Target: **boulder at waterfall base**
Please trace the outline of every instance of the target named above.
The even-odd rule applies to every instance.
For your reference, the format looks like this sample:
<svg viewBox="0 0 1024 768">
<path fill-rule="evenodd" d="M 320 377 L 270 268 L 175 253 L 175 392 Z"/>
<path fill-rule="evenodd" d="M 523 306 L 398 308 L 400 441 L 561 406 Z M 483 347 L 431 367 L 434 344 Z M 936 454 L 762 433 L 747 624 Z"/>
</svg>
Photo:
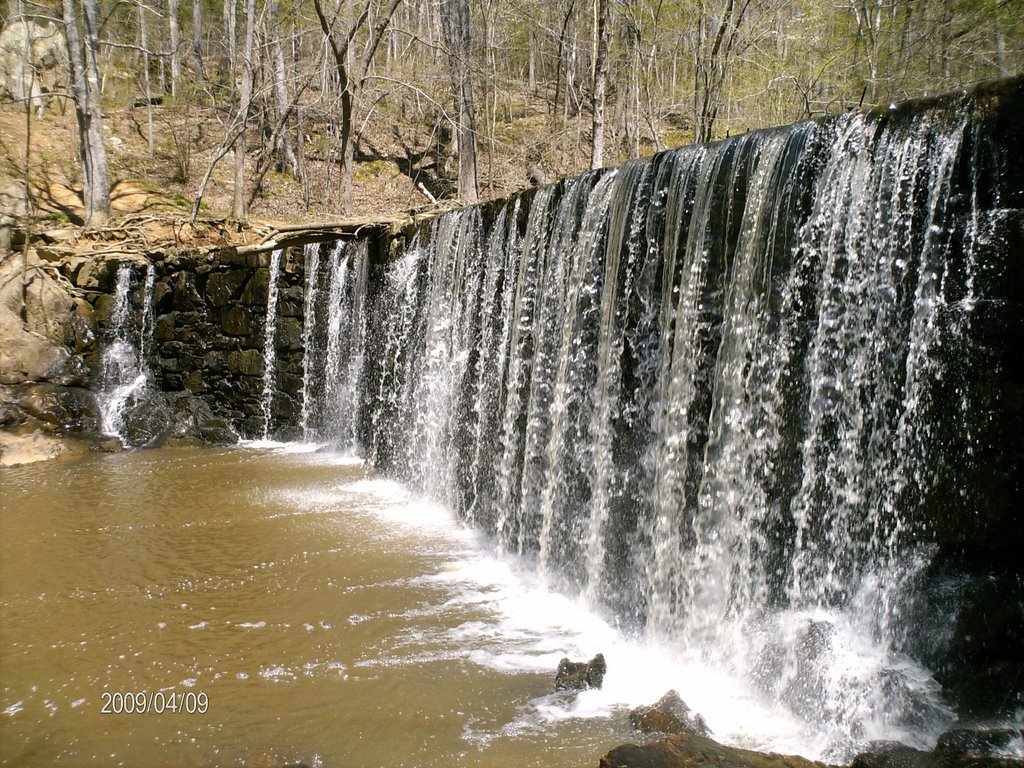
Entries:
<svg viewBox="0 0 1024 768">
<path fill-rule="evenodd" d="M 654 705 L 638 707 L 631 711 L 630 718 L 633 728 L 642 733 L 660 733 L 669 734 L 686 733 L 710 737 L 710 732 L 704 719 L 699 713 L 692 712 L 676 690 L 670 690 Z"/>
<path fill-rule="evenodd" d="M 727 766 L 731 768 L 828 768 L 823 764 L 800 757 L 758 752 L 726 746 L 704 736 L 687 733 L 680 733 L 646 745 L 626 744 L 615 748 L 602 758 L 599 764 L 600 768 L 703 768 L 713 766 Z"/>
<path fill-rule="evenodd" d="M 588 662 L 575 662 L 563 657 L 558 666 L 555 679 L 555 690 L 582 690 L 590 688 L 601 688 L 607 667 L 603 654 L 599 653 Z"/>
</svg>

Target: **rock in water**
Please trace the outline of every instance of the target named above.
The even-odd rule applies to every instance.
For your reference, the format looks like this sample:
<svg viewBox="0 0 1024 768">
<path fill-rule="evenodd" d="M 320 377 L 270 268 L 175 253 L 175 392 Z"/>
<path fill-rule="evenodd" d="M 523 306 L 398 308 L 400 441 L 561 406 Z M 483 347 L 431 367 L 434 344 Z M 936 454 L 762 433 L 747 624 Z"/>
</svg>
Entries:
<svg viewBox="0 0 1024 768">
<path fill-rule="evenodd" d="M 946 731 L 940 736 L 933 753 L 949 761 L 954 758 L 969 759 L 1003 757 L 1011 750 L 1014 743 L 1021 743 L 1024 738 L 1024 732 L 1015 728 L 983 729 L 957 728 Z"/>
<path fill-rule="evenodd" d="M 643 733 L 662 733 L 669 734 L 686 733 L 710 737 L 710 732 L 702 716 L 698 713 L 693 713 L 676 690 L 669 690 L 655 705 L 638 707 L 630 712 L 630 718 L 634 728 Z"/>
<path fill-rule="evenodd" d="M 607 667 L 603 654 L 599 653 L 588 662 L 572 662 L 567 658 L 563 658 L 558 665 L 555 681 L 555 690 L 582 690 L 590 688 L 601 688 Z"/>
<path fill-rule="evenodd" d="M 853 760 L 851 768 L 950 768 L 1024 768 L 1024 762 L 1016 757 L 1019 753 L 1015 747 L 1024 737 L 1021 730 L 1014 728 L 992 729 L 971 729 L 960 728 L 950 730 L 941 735 L 934 750 L 930 752 L 921 751 L 898 743 L 875 743 Z"/>
<path fill-rule="evenodd" d="M 602 758 L 599 764 L 600 768 L 704 768 L 708 766 L 727 766 L 731 768 L 826 768 L 825 764 L 794 756 L 786 756 L 728 747 L 704 736 L 682 733 L 646 745 L 626 744 L 615 748 Z"/>
</svg>

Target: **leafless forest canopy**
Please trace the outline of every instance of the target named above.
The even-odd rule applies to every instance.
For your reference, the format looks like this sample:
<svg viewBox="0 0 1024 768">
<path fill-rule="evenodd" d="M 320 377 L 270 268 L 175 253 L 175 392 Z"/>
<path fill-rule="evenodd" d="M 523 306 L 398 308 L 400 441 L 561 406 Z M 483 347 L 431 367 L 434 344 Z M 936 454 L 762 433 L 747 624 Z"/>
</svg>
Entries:
<svg viewBox="0 0 1024 768">
<path fill-rule="evenodd" d="M 1024 57 L 1024 0 L 194 0 L 91 0 L 55 2 L 8 0 L 0 5 L 4 24 L 24 15 L 82 25 L 81 46 L 94 48 L 103 115 L 129 114 L 136 135 L 174 166 L 173 181 L 195 200 L 221 179 L 239 219 L 282 177 L 292 178 L 299 206 L 345 211 L 380 175 L 401 178 L 416 205 L 447 197 L 467 201 L 504 195 L 517 188 L 689 142 L 700 142 L 855 107 L 941 93 L 981 80 L 1018 74 Z"/>
</svg>

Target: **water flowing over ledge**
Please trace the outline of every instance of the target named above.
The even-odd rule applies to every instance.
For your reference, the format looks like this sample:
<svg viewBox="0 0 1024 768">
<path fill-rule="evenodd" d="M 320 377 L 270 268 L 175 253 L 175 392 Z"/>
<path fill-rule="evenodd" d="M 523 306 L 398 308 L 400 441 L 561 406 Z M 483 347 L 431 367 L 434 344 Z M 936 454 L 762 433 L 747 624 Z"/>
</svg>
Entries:
<svg viewBox="0 0 1024 768">
<path fill-rule="evenodd" d="M 985 673 L 966 636 L 981 609 L 978 581 L 1008 579 L 1012 606 L 1020 597 L 1019 567 L 1011 565 L 1022 540 L 1013 509 L 1021 474 L 1020 448 L 1010 438 L 1019 400 L 1020 266 L 1024 165 L 1014 123 L 1024 91 L 1019 81 L 997 89 L 762 131 L 706 146 L 686 147 L 561 182 L 496 204 L 443 214 L 384 265 L 345 247 L 328 258 L 333 305 L 347 312 L 345 345 L 328 322 L 328 347 L 303 388 L 335 392 L 319 410 L 318 440 L 334 435 L 534 563 L 540 575 L 652 643 L 727 671 L 824 734 L 820 754 L 842 760 L 856 745 L 883 738 L 928 745 L 955 714 L 1013 710 L 1021 684 Z M 341 421 L 326 411 L 352 402 Z M 314 408 L 304 407 L 306 435 Z"/>
<path fill-rule="evenodd" d="M 484 545 L 511 552 L 521 568 L 617 633 L 593 638 L 634 685 L 587 694 L 569 717 L 652 701 L 672 684 L 723 739 L 846 761 L 862 744 L 884 738 L 927 747 L 954 718 L 969 724 L 1020 719 L 1024 710 L 1024 530 L 1019 519 L 1024 423 L 1024 270 L 1024 83 L 1017 79 L 934 100 L 814 121 L 667 152 L 396 230 L 348 228 L 344 243 L 279 240 L 200 253 L 160 252 L 61 264 L 64 275 L 89 298 L 104 353 L 76 330 L 41 374 L 15 370 L 16 408 L 69 431 L 114 432 L 129 446 L 227 444 L 244 435 L 260 447 L 310 452 L 322 445 L 353 452 L 482 532 Z"/>
</svg>

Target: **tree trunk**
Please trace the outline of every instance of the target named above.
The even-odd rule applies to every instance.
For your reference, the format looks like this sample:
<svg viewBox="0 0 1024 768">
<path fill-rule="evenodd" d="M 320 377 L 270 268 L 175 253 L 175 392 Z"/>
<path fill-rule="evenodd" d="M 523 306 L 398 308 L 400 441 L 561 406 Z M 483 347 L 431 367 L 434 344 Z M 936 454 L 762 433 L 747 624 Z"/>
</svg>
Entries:
<svg viewBox="0 0 1024 768">
<path fill-rule="evenodd" d="M 289 101 L 286 74 L 285 59 L 280 39 L 279 0 L 269 0 L 267 8 L 268 12 L 267 30 L 269 38 L 273 85 L 273 92 L 275 123 L 285 119 L 289 109 Z M 278 132 L 275 148 L 277 163 L 280 169 L 298 177 L 298 165 L 289 132 L 286 126 Z"/>
<path fill-rule="evenodd" d="M 146 18 L 146 6 L 142 0 L 137 0 L 140 30 L 140 42 L 142 50 L 143 68 L 143 78 L 145 91 L 147 118 L 147 142 L 150 158 L 154 155 L 153 105 L 150 75 L 148 40 Z"/>
<path fill-rule="evenodd" d="M 224 41 L 222 64 L 222 78 L 223 82 L 233 88 L 233 82 L 236 74 L 237 64 L 236 8 L 236 0 L 224 0 L 223 7 L 223 27 Z"/>
<path fill-rule="evenodd" d="M 604 161 L 605 96 L 607 84 L 608 30 L 609 0 L 599 0 L 597 31 L 597 43 L 594 76 L 594 85 L 592 101 L 593 123 L 592 135 L 591 168 L 596 169 L 603 167 Z"/>
<path fill-rule="evenodd" d="M 179 0 L 168 0 L 167 6 L 170 46 L 171 94 L 172 98 L 178 95 L 181 67 L 179 51 L 180 41 L 180 28 L 178 15 L 179 11 Z"/>
<path fill-rule="evenodd" d="M 463 201 L 474 204 L 478 199 L 476 132 L 472 82 L 468 58 L 470 53 L 470 24 L 468 0 L 445 0 L 442 7 L 442 21 L 448 50 L 452 85 L 459 112 L 457 139 L 459 161 L 458 194 Z"/>
<path fill-rule="evenodd" d="M 252 63 L 255 32 L 256 0 L 246 0 L 246 24 L 243 57 L 243 71 L 239 96 L 239 135 L 235 145 L 235 164 L 233 217 L 240 222 L 245 222 L 247 218 L 244 170 L 246 149 L 245 128 L 250 112 L 254 77 L 253 62 Z"/>
<path fill-rule="evenodd" d="M 197 82 L 202 82 L 205 76 L 204 69 L 202 49 L 202 30 L 203 26 L 202 5 L 202 0 L 193 0 L 193 42 L 192 42 L 195 76 Z"/>
<path fill-rule="evenodd" d="M 69 56 L 71 86 L 74 99 L 80 139 L 80 155 L 83 166 L 83 193 L 85 209 L 84 225 L 88 227 L 102 226 L 110 217 L 110 192 L 107 160 L 103 138 L 102 115 L 97 57 L 98 53 L 98 28 L 96 0 L 63 0 L 63 16 Z M 82 10 L 82 18 L 78 18 L 78 5 Z"/>
<path fill-rule="evenodd" d="M 365 0 L 362 9 L 343 38 L 336 34 L 332 26 L 337 17 L 337 10 L 332 19 L 328 20 L 320 0 L 314 0 L 314 9 L 334 60 L 341 106 L 340 145 L 340 193 L 339 210 L 343 213 L 351 200 L 354 157 L 354 121 L 355 99 L 365 79 L 376 52 L 394 14 L 402 0 L 389 0 L 388 6 L 379 12 L 376 26 L 372 28 L 366 49 L 357 71 L 353 72 L 350 60 L 350 46 L 360 28 L 368 23 L 372 0 Z"/>
</svg>

